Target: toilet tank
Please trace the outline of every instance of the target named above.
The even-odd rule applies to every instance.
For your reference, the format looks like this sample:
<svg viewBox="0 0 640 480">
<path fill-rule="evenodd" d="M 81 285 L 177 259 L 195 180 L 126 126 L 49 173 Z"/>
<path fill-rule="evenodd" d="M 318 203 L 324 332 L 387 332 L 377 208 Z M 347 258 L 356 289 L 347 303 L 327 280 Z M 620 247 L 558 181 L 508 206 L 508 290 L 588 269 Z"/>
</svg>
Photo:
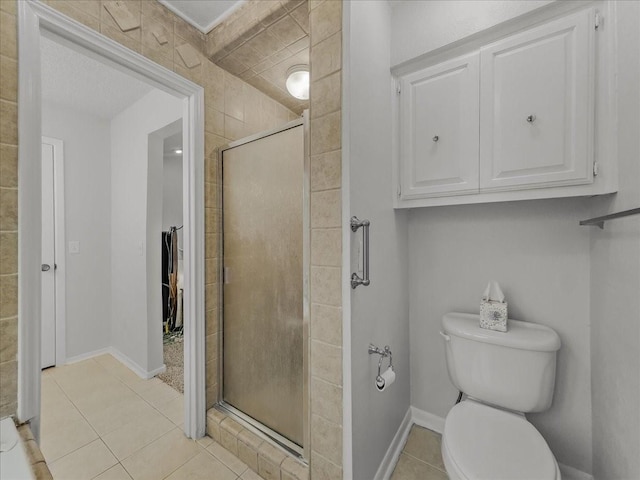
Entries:
<svg viewBox="0 0 640 480">
<path fill-rule="evenodd" d="M 446 359 L 450 379 L 456 387 L 470 397 L 507 409 L 525 413 L 544 411 L 551 406 L 554 389 L 556 366 L 556 355 L 561 345 L 559 335 L 550 328 L 542 325 L 514 320 L 508 320 L 508 332 L 500 332 L 479 328 L 479 315 L 458 313 L 448 313 L 442 318 L 443 335 L 445 339 Z"/>
</svg>

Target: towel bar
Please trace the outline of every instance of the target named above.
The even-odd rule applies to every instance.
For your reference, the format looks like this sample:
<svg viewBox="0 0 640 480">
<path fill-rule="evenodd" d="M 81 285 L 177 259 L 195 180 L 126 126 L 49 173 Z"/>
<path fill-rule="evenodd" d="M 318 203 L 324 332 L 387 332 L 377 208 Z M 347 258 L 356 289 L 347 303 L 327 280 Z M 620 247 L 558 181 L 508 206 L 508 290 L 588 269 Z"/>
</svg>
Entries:
<svg viewBox="0 0 640 480">
<path fill-rule="evenodd" d="M 640 208 L 635 208 L 633 209 L 627 210 L 603 216 L 593 218 L 581 221 L 579 223 L 581 226 L 586 225 L 597 225 L 600 229 L 604 229 L 604 224 L 606 221 L 624 217 L 633 215 L 640 214 Z"/>
</svg>

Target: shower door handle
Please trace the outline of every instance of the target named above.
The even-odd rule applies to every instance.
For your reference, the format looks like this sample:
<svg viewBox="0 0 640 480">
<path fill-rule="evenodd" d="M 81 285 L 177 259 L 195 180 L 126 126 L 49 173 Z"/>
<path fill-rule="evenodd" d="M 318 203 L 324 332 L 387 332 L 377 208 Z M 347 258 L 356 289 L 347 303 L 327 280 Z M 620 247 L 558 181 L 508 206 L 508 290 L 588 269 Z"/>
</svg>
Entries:
<svg viewBox="0 0 640 480">
<path fill-rule="evenodd" d="M 370 285 L 369 272 L 369 234 L 370 220 L 359 220 L 357 217 L 353 216 L 350 221 L 350 226 L 352 231 L 355 232 L 362 227 L 363 231 L 363 247 L 362 251 L 363 259 L 363 277 L 360 277 L 355 271 L 351 276 L 351 286 L 353 290 L 360 285 L 366 286 Z"/>
</svg>

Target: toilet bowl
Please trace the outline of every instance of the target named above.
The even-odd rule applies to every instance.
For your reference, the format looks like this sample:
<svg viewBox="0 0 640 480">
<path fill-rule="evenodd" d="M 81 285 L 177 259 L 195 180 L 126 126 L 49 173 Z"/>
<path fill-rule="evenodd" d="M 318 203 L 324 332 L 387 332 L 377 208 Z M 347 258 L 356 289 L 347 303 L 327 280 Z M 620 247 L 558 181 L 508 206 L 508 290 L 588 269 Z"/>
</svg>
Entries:
<svg viewBox="0 0 640 480">
<path fill-rule="evenodd" d="M 502 410 L 467 399 L 454 407 L 447 416 L 442 439 L 442 455 L 446 470 L 451 480 L 560 480 L 561 476 L 556 460 L 543 437 L 523 416 Z"/>
<path fill-rule="evenodd" d="M 466 400 L 454 406 L 446 417 L 441 447 L 445 468 L 451 480 L 561 480 L 558 464 L 544 438 L 526 418 L 524 413 L 545 411 L 550 407 L 555 384 L 556 354 L 560 347 L 560 340 L 556 332 L 545 326 L 509 319 L 509 331 L 499 332 L 479 328 L 479 315 L 450 313 L 444 316 L 442 322 L 448 372 L 452 383 L 467 396 Z"/>
</svg>

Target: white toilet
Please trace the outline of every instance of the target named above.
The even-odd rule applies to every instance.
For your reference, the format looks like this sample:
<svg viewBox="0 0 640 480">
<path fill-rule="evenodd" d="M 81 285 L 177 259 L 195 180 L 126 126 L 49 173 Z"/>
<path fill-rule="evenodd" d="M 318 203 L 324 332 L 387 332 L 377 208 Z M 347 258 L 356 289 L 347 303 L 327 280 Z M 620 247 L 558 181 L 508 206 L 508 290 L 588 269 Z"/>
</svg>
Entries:
<svg viewBox="0 0 640 480">
<path fill-rule="evenodd" d="M 447 363 L 450 379 L 456 387 L 467 395 L 466 399 L 452 408 L 446 418 L 442 441 L 442 452 L 445 468 L 451 480 L 560 480 L 561 476 L 556 460 L 543 437 L 525 417 L 523 413 L 544 411 L 551 405 L 555 382 L 556 354 L 560 347 L 560 338 L 554 330 L 538 324 L 509 320 L 508 332 L 504 333 L 479 328 L 479 315 L 456 313 L 450 313 L 443 316 L 441 335 L 445 338 Z"/>
</svg>

